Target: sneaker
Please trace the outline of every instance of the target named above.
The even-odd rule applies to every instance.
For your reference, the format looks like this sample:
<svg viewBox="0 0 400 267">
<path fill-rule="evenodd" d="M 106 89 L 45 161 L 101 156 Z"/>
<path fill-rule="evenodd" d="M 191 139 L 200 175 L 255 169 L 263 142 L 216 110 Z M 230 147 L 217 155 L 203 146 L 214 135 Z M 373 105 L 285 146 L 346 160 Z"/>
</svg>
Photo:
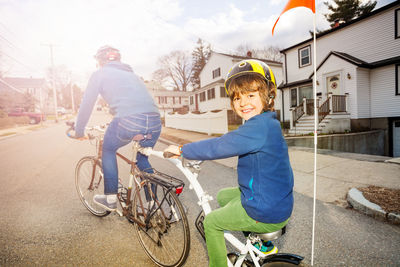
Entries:
<svg viewBox="0 0 400 267">
<path fill-rule="evenodd" d="M 275 247 L 273 243 L 270 241 L 264 242 L 263 240 L 261 247 L 260 249 L 260 244 L 258 243 L 253 244 L 253 246 L 254 246 L 264 254 L 266 255 L 273 254 L 277 253 L 278 251 L 277 247 Z"/>
<path fill-rule="evenodd" d="M 117 202 L 109 203 L 107 200 L 107 196 L 105 195 L 95 195 L 93 198 L 94 203 L 95 203 L 105 209 L 109 211 L 115 211 L 117 208 Z"/>
</svg>

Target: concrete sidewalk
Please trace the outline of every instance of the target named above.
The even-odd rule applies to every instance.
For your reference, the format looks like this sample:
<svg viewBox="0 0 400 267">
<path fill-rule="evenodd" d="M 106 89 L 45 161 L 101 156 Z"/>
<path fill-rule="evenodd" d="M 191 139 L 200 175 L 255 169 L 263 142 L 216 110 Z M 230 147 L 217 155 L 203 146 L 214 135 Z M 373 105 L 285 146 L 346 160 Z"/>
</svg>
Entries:
<svg viewBox="0 0 400 267">
<path fill-rule="evenodd" d="M 350 189 L 364 187 L 371 185 L 395 189 L 400 189 L 400 164 L 400 160 L 387 157 L 361 154 L 338 152 L 327 150 L 318 150 L 317 159 L 317 191 L 316 196 L 318 200 L 342 206 L 347 206 L 347 195 Z M 314 150 L 309 148 L 289 147 L 289 155 L 294 174 L 295 182 L 294 190 L 309 197 L 313 197 L 314 187 Z M 183 144 L 214 137 L 205 134 L 168 128 L 163 127 L 161 135 L 161 140 L 178 144 Z M 237 157 L 215 161 L 230 167 L 236 168 L 237 161 Z M 386 162 L 389 160 L 393 162 Z"/>
</svg>

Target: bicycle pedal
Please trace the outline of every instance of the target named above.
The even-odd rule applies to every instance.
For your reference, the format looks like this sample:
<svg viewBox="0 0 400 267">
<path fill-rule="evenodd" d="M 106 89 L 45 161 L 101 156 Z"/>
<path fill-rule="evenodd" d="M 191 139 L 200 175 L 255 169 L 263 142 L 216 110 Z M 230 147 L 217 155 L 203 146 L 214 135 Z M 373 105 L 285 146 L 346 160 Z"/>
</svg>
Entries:
<svg viewBox="0 0 400 267">
<path fill-rule="evenodd" d="M 197 229 L 205 241 L 205 235 L 204 226 L 203 222 L 205 217 L 204 211 L 200 211 L 200 212 L 195 221 L 195 225 Z"/>
</svg>

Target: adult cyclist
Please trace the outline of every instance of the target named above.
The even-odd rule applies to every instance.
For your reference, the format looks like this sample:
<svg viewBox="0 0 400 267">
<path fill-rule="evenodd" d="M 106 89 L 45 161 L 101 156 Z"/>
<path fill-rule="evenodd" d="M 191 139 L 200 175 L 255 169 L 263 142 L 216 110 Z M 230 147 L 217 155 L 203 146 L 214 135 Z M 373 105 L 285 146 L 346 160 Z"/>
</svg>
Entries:
<svg viewBox="0 0 400 267">
<path fill-rule="evenodd" d="M 119 148 L 126 145 L 131 142 L 133 137 L 138 134 L 143 134 L 146 138 L 139 144 L 144 147 L 153 147 L 159 137 L 161 130 L 161 123 L 159 111 L 152 98 L 141 79 L 135 74 L 130 66 L 121 62 L 121 56 L 119 50 L 110 46 L 102 46 L 94 56 L 97 62 L 98 70 L 93 73 L 90 78 L 81 103 L 76 122 L 75 131 L 75 137 L 80 138 L 84 137 L 84 130 L 99 94 L 109 104 L 111 112 L 114 116 L 105 133 L 102 154 L 102 164 L 104 176 L 104 195 L 94 195 L 94 202 L 107 210 L 112 211 L 116 210 L 117 206 L 118 178 L 118 171 L 116 153 Z M 148 157 L 139 153 L 137 157 L 137 165 L 141 171 L 151 168 Z"/>
</svg>

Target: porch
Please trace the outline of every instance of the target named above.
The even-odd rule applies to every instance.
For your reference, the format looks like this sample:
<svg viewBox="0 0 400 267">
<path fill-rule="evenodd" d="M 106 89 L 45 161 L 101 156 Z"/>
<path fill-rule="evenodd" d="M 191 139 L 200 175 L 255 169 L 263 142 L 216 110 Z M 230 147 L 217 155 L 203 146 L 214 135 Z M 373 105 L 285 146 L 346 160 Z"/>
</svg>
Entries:
<svg viewBox="0 0 400 267">
<path fill-rule="evenodd" d="M 350 114 L 348 111 L 348 94 L 342 95 L 334 95 L 329 92 L 327 98 L 322 102 L 321 98 L 317 98 L 318 122 L 317 133 L 343 133 L 351 130 L 350 123 Z M 290 126 L 289 135 L 306 135 L 314 132 L 314 99 L 303 98 L 302 102 L 296 107 L 290 109 Z"/>
</svg>

